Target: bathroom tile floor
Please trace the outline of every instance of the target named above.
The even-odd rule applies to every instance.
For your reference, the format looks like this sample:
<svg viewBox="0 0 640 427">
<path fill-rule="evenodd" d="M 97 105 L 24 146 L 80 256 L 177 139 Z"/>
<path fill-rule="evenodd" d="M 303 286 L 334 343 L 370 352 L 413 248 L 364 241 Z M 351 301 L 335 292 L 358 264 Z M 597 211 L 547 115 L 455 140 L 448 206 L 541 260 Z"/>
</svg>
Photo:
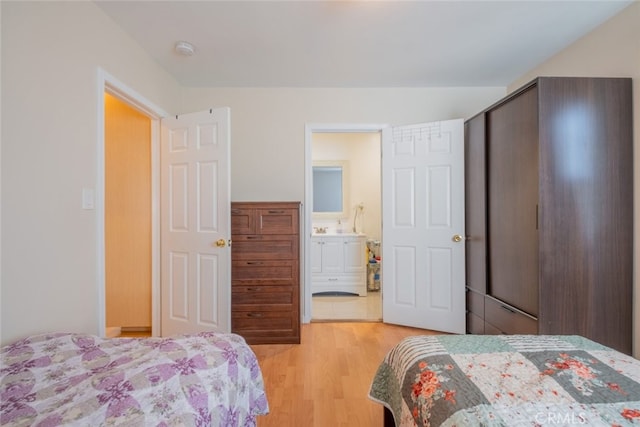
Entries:
<svg viewBox="0 0 640 427">
<path fill-rule="evenodd" d="M 380 292 L 376 291 L 374 292 L 368 292 L 366 296 L 340 295 L 335 296 L 333 295 L 312 296 L 312 321 L 329 321 L 333 320 L 344 321 L 382 321 L 382 304 Z"/>
</svg>

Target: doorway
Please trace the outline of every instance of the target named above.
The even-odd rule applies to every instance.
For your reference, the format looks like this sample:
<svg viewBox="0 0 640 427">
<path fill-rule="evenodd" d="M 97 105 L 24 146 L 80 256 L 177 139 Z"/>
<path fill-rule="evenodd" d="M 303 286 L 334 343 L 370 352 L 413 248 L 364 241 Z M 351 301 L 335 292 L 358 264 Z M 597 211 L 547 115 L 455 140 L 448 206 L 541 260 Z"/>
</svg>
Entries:
<svg viewBox="0 0 640 427">
<path fill-rule="evenodd" d="M 151 130 L 150 135 L 151 152 L 150 156 L 151 186 L 150 190 L 151 198 L 151 266 L 151 335 L 156 336 L 160 335 L 160 285 L 159 281 L 160 255 L 159 232 L 160 228 L 159 189 L 159 155 L 160 133 L 160 118 L 168 116 L 166 112 L 102 69 L 98 69 L 97 101 L 97 171 L 95 193 L 96 227 L 96 250 L 98 263 L 97 270 L 98 300 L 97 304 L 98 327 L 97 336 L 107 336 L 106 321 L 106 270 L 105 173 L 105 110 L 104 95 L 108 93 L 149 118 Z"/>
<path fill-rule="evenodd" d="M 145 115 L 109 93 L 104 93 L 105 109 L 105 245 L 106 335 L 110 337 L 136 333 L 151 334 L 151 137 L 151 119 Z"/>
<path fill-rule="evenodd" d="M 382 231 L 381 163 L 382 129 L 386 126 L 374 125 L 312 125 L 307 127 L 306 150 L 306 174 L 307 178 L 306 199 L 306 248 L 311 248 L 305 252 L 305 282 L 304 298 L 305 314 L 302 321 L 382 321 L 382 310 L 380 264 L 376 265 L 375 255 L 380 255 L 380 242 Z M 355 293 L 351 291 L 320 292 L 311 285 L 316 261 L 313 254 L 315 241 L 320 237 L 327 238 L 313 233 L 318 229 L 326 229 L 329 234 L 338 238 L 355 234 L 360 235 L 362 240 L 361 262 L 365 272 L 358 281 L 363 281 L 366 287 L 366 293 Z M 344 172 L 348 174 L 344 179 L 345 206 L 342 212 L 332 215 L 313 213 L 312 208 L 314 198 L 312 180 L 314 163 L 327 165 L 332 163 L 348 165 Z M 369 248 L 376 250 L 378 254 L 370 253 Z M 369 266 L 369 256 L 374 260 Z"/>
</svg>

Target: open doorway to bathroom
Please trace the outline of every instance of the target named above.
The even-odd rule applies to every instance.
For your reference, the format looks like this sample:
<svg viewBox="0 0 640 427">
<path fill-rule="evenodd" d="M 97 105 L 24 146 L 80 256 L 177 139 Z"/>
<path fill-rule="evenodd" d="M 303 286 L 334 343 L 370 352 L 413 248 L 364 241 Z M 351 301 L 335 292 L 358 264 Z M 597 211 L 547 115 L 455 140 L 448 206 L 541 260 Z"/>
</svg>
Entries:
<svg viewBox="0 0 640 427">
<path fill-rule="evenodd" d="M 320 174 L 330 174 L 337 171 L 337 177 L 328 179 L 332 186 L 325 195 L 318 194 L 321 190 L 315 185 L 309 186 L 312 209 L 308 232 L 311 237 L 310 256 L 306 271 L 310 271 L 311 321 L 382 321 L 381 272 L 382 197 L 381 192 L 381 131 L 340 130 L 332 131 L 312 132 L 310 148 L 311 170 L 307 175 L 317 183 L 320 179 Z M 328 208 L 322 207 L 323 199 L 330 199 Z"/>
</svg>

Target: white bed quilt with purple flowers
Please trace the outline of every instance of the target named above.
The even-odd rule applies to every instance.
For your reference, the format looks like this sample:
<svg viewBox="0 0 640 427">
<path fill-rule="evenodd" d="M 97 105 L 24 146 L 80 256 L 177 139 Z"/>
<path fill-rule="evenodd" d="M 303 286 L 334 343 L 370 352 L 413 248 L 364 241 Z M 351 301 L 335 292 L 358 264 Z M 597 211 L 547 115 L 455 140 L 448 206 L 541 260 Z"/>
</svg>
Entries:
<svg viewBox="0 0 640 427">
<path fill-rule="evenodd" d="M 82 334 L 57 333 L 39 335 L 27 338 L 2 348 L 0 367 L 0 425 L 45 426 L 73 425 L 92 426 L 115 425 L 146 426 L 256 426 L 256 416 L 268 413 L 268 405 L 261 371 L 254 353 L 241 336 L 233 334 L 207 333 L 167 338 L 104 338 Z"/>
</svg>

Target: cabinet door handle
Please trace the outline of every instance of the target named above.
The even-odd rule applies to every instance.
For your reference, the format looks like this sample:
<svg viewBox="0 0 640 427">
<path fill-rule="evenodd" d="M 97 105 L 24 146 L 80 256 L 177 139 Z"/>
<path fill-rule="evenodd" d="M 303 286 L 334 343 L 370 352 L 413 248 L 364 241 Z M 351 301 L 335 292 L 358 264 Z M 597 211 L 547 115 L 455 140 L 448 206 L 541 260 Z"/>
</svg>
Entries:
<svg viewBox="0 0 640 427">
<path fill-rule="evenodd" d="M 250 240 L 262 239 L 262 236 L 256 235 L 250 235 L 252 236 L 247 236 L 247 239 Z"/>
<path fill-rule="evenodd" d="M 250 287 L 246 288 L 247 290 L 247 291 L 251 292 L 255 292 L 260 290 L 260 288 L 258 287 Z"/>
<path fill-rule="evenodd" d="M 250 265 L 263 265 L 263 262 L 257 261 L 249 261 L 245 264 Z"/>
<path fill-rule="evenodd" d="M 263 317 L 263 314 L 261 313 L 248 313 L 247 316 L 253 318 L 259 318 Z"/>
<path fill-rule="evenodd" d="M 516 311 L 506 306 L 502 305 L 500 307 L 505 310 L 513 314 L 517 313 L 516 312 Z"/>
<path fill-rule="evenodd" d="M 282 210 L 269 210 L 268 213 L 271 214 L 283 214 L 286 212 Z"/>
</svg>

